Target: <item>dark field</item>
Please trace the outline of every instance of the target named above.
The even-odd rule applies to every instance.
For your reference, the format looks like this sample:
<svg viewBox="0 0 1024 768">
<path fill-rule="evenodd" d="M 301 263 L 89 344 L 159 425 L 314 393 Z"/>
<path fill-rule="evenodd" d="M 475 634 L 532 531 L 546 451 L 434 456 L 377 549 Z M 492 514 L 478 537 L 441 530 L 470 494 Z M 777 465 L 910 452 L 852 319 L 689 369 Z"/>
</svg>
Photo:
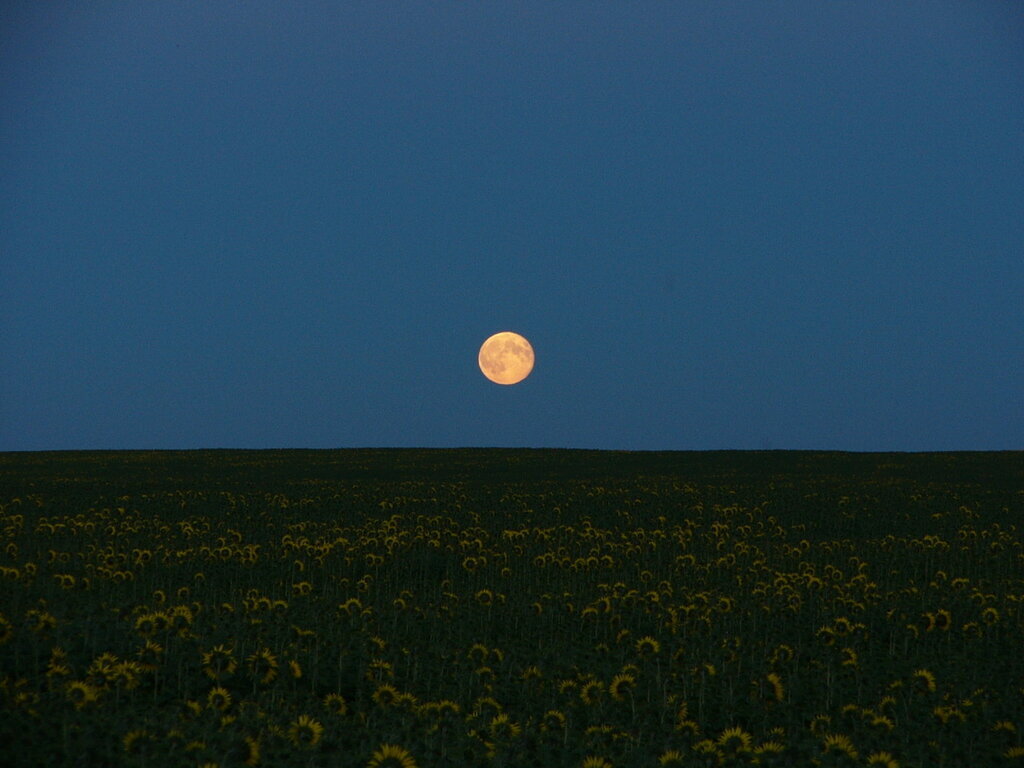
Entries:
<svg viewBox="0 0 1024 768">
<path fill-rule="evenodd" d="M 288 766 L 587 766 L 986 766 L 1024 763 L 1024 545 L 1024 453 L 854 454 L 820 452 L 620 452 L 480 449 L 434 450 L 0 453 L 0 742 L 11 765 Z"/>
</svg>

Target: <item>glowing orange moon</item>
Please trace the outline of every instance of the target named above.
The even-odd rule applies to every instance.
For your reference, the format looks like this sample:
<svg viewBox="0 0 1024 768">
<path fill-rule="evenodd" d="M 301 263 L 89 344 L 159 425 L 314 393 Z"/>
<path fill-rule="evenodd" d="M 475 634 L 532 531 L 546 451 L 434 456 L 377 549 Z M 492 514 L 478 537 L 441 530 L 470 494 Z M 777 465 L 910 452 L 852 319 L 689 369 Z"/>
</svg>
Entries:
<svg viewBox="0 0 1024 768">
<path fill-rule="evenodd" d="M 535 357 L 533 348 L 524 337 L 513 332 L 505 331 L 494 334 L 485 340 L 479 351 L 478 364 L 483 375 L 491 381 L 503 385 L 511 385 L 520 382 L 530 374 L 534 366 Z"/>
</svg>

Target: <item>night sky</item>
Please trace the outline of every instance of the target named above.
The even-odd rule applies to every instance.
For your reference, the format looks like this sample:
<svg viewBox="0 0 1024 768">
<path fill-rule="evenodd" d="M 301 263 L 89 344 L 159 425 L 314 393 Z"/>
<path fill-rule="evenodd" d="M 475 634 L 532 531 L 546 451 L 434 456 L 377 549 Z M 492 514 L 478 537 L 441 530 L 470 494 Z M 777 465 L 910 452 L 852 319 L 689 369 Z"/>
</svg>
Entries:
<svg viewBox="0 0 1024 768">
<path fill-rule="evenodd" d="M 789 448 L 898 451 L 1024 448 L 1024 23 L 1017 2 L 426 2 L 4 2 L 0 11 L 0 450 L 229 447 L 504 446 L 639 449 Z M 485 337 L 507 329 L 523 334 L 536 350 L 536 367 L 521 384 L 500 387 L 481 376 L 476 354 Z"/>
</svg>

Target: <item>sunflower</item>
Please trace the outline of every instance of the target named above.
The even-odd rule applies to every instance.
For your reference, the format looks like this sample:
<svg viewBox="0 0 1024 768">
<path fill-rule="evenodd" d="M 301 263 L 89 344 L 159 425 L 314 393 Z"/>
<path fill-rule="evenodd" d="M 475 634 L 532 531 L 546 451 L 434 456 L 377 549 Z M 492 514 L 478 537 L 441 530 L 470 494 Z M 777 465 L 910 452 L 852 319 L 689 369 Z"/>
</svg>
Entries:
<svg viewBox="0 0 1024 768">
<path fill-rule="evenodd" d="M 682 766 L 684 765 L 682 752 L 678 750 L 673 749 L 663 752 L 658 759 L 658 765 L 663 767 L 670 768 L 674 766 Z"/>
<path fill-rule="evenodd" d="M 191 626 L 194 619 L 194 615 L 190 607 L 185 605 L 177 605 L 171 610 L 170 615 L 175 628 L 182 637 L 187 636 L 187 631 Z"/>
<path fill-rule="evenodd" d="M 882 766 L 882 768 L 899 768 L 899 763 L 889 752 L 881 751 L 870 754 L 867 759 L 867 766 Z"/>
<path fill-rule="evenodd" d="M 781 743 L 777 741 L 771 740 L 762 743 L 753 749 L 752 753 L 755 757 L 755 763 L 760 762 L 760 756 L 769 755 L 777 755 L 785 753 L 785 746 Z"/>
<path fill-rule="evenodd" d="M 495 716 L 503 712 L 503 705 L 491 696 L 481 696 L 473 703 L 473 712 L 471 716 L 485 717 L 490 716 Z"/>
<path fill-rule="evenodd" d="M 675 727 L 675 731 L 685 734 L 689 734 L 690 737 L 695 739 L 699 737 L 701 733 L 701 729 L 698 723 L 691 719 L 679 719 Z"/>
<path fill-rule="evenodd" d="M 553 731 L 564 731 L 566 724 L 566 717 L 560 710 L 548 710 L 541 719 L 540 724 L 540 729 L 542 732 Z"/>
<path fill-rule="evenodd" d="M 62 589 L 71 589 L 75 587 L 76 580 L 73 574 L 54 574 L 54 578 L 58 580 Z"/>
<path fill-rule="evenodd" d="M 836 638 L 836 634 L 832 628 L 828 626 L 823 626 L 818 630 L 817 634 L 826 645 L 834 645 Z"/>
<path fill-rule="evenodd" d="M 66 677 L 71 675 L 72 671 L 70 667 L 59 661 L 51 660 L 48 665 L 46 673 L 46 677 L 50 678 L 55 677 Z"/>
<path fill-rule="evenodd" d="M 912 677 L 915 684 L 921 691 L 936 692 L 936 679 L 934 674 L 928 670 L 923 668 L 915 671 Z"/>
<path fill-rule="evenodd" d="M 558 692 L 561 694 L 571 693 L 579 686 L 576 680 L 569 679 L 565 679 L 558 682 Z"/>
<path fill-rule="evenodd" d="M 884 715 L 874 714 L 868 723 L 873 727 L 883 728 L 890 732 L 895 729 L 895 722 L 889 717 Z"/>
<path fill-rule="evenodd" d="M 348 705 L 346 699 L 340 694 L 336 693 L 326 694 L 323 700 L 324 706 L 335 715 L 343 716 L 347 714 L 348 710 Z"/>
<path fill-rule="evenodd" d="M 636 641 L 635 646 L 637 653 L 642 656 L 655 655 L 659 653 L 661 648 L 660 644 L 657 640 L 650 636 L 645 636 Z"/>
<path fill-rule="evenodd" d="M 587 756 L 581 764 L 581 768 L 613 768 L 613 766 L 610 762 L 599 756 Z"/>
<path fill-rule="evenodd" d="M 13 636 L 13 624 L 2 614 L 0 614 L 0 645 L 4 644 L 10 640 Z"/>
<path fill-rule="evenodd" d="M 386 683 L 380 685 L 372 695 L 371 697 L 375 703 L 381 706 L 386 707 L 394 704 L 399 696 L 399 691 L 392 685 Z"/>
<path fill-rule="evenodd" d="M 969 622 L 962 625 L 961 631 L 966 635 L 970 637 L 977 637 L 981 635 L 981 625 L 977 622 Z"/>
<path fill-rule="evenodd" d="M 69 681 L 65 687 L 65 693 L 68 700 L 72 703 L 76 710 L 80 710 L 99 699 L 99 689 L 89 683 L 81 681 Z"/>
<path fill-rule="evenodd" d="M 956 707 L 948 706 L 938 706 L 933 709 L 933 713 L 943 724 L 947 724 L 952 720 L 963 722 L 967 719 L 963 711 Z"/>
<path fill-rule="evenodd" d="M 716 742 L 717 747 L 724 751 L 731 752 L 745 752 L 750 750 L 752 741 L 752 736 L 739 727 L 732 727 L 722 732 Z"/>
<path fill-rule="evenodd" d="M 488 666 L 481 666 L 474 670 L 474 674 L 481 682 L 486 683 L 494 680 L 495 674 L 492 668 Z"/>
<path fill-rule="evenodd" d="M 677 721 L 682 721 L 688 718 L 689 712 L 688 703 L 683 699 L 679 704 L 677 712 Z M 676 697 L 674 696 L 669 696 L 669 703 L 675 703 Z"/>
<path fill-rule="evenodd" d="M 264 647 L 251 655 L 246 660 L 248 664 L 250 672 L 259 679 L 261 683 L 268 684 L 276 678 L 278 673 L 278 662 L 277 658 L 270 649 Z"/>
<path fill-rule="evenodd" d="M 320 741 L 324 732 L 324 728 L 322 724 L 308 715 L 300 715 L 297 720 L 292 723 L 289 728 L 288 733 L 289 740 L 297 747 L 309 749 L 316 746 Z"/>
<path fill-rule="evenodd" d="M 34 619 L 29 629 L 35 632 L 47 632 L 57 626 L 56 616 L 45 610 L 33 610 L 28 611 L 27 615 L 31 616 Z"/>
<path fill-rule="evenodd" d="M 298 679 L 302 677 L 302 670 L 301 666 L 298 661 L 294 660 L 289 660 L 288 666 L 293 678 Z"/>
<path fill-rule="evenodd" d="M 132 690 L 138 686 L 139 682 L 138 676 L 143 672 L 143 667 L 140 663 L 133 661 L 120 661 L 111 667 L 109 680 L 114 684 L 126 690 Z"/>
<path fill-rule="evenodd" d="M 456 702 L 447 699 L 439 701 L 425 703 L 417 707 L 416 713 L 422 718 L 430 721 L 428 732 L 433 733 L 443 729 L 447 729 L 460 722 L 459 715 L 462 709 Z"/>
<path fill-rule="evenodd" d="M 234 657 L 233 650 L 223 644 L 215 645 L 210 651 L 201 654 L 202 671 L 212 680 L 217 681 L 224 679 L 232 675 L 237 670 L 237 662 Z"/>
<path fill-rule="evenodd" d="M 616 701 L 624 701 L 631 692 L 635 686 L 636 681 L 634 676 L 627 674 L 619 674 L 614 677 L 609 685 L 609 692 Z"/>
<path fill-rule="evenodd" d="M 136 654 L 144 671 L 152 672 L 157 669 L 165 648 L 160 644 L 148 638 L 145 644 Z"/>
<path fill-rule="evenodd" d="M 523 670 L 521 674 L 521 679 L 525 681 L 542 678 L 543 674 L 538 666 L 532 665 Z"/>
<path fill-rule="evenodd" d="M 374 752 L 365 768 L 418 768 L 417 764 L 411 754 L 403 748 L 397 745 L 383 744 L 378 750 Z"/>
<path fill-rule="evenodd" d="M 580 693 L 580 698 L 585 704 L 590 705 L 597 703 L 600 699 L 603 692 L 604 686 L 600 681 L 592 680 L 584 685 Z"/>
<path fill-rule="evenodd" d="M 146 746 L 154 743 L 154 738 L 149 732 L 143 729 L 137 729 L 129 732 L 123 737 L 122 742 L 125 753 L 138 754 L 144 750 Z"/>
<path fill-rule="evenodd" d="M 982 611 L 981 616 L 983 622 L 988 625 L 993 625 L 999 622 L 1000 618 L 1000 613 L 996 608 L 989 606 Z"/>
<path fill-rule="evenodd" d="M 108 682 L 112 679 L 114 666 L 119 663 L 119 659 L 115 654 L 108 652 L 104 652 L 98 656 L 92 661 L 87 669 L 87 675 L 91 676 L 104 683 Z"/>
<path fill-rule="evenodd" d="M 401 692 L 394 698 L 393 706 L 399 709 L 404 709 L 408 711 L 415 710 L 418 705 L 418 700 L 414 694 L 407 692 Z"/>
<path fill-rule="evenodd" d="M 843 754 L 856 761 L 858 754 L 852 742 L 847 736 L 840 734 L 828 734 L 823 741 L 823 750 L 825 754 Z"/>
<path fill-rule="evenodd" d="M 207 696 L 207 706 L 212 709 L 223 711 L 227 710 L 230 706 L 232 702 L 231 694 L 223 687 L 217 686 L 210 690 Z"/>
<path fill-rule="evenodd" d="M 366 679 L 370 681 L 376 681 L 385 678 L 389 678 L 393 677 L 393 667 L 391 663 L 381 659 L 374 658 L 370 661 L 365 674 Z"/>
<path fill-rule="evenodd" d="M 459 704 L 449 699 L 445 699 L 436 703 L 437 705 L 437 712 L 439 716 L 450 716 L 457 715 L 461 712 L 461 708 Z"/>
<path fill-rule="evenodd" d="M 508 742 L 514 740 L 521 734 L 522 730 L 518 724 L 512 721 L 507 714 L 502 713 L 494 717 L 488 725 L 488 729 L 491 736 L 495 741 Z"/>
</svg>

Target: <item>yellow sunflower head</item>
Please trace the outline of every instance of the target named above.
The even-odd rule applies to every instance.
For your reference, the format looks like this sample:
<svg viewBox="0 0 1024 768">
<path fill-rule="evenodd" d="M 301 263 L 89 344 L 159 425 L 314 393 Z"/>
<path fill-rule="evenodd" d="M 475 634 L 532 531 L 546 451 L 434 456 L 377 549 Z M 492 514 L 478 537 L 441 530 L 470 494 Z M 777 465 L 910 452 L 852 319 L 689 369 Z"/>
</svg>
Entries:
<svg viewBox="0 0 1024 768">
<path fill-rule="evenodd" d="M 324 732 L 323 725 L 308 715 L 301 715 L 290 726 L 288 732 L 289 740 L 297 747 L 304 749 L 311 749 L 319 743 Z"/>
<path fill-rule="evenodd" d="M 635 646 L 637 653 L 641 656 L 653 656 L 658 654 L 661 649 L 660 643 L 654 638 L 650 636 L 645 636 L 636 641 Z"/>
<path fill-rule="evenodd" d="M 846 736 L 841 734 L 828 734 L 823 740 L 822 749 L 825 754 L 838 755 L 843 754 L 853 760 L 857 759 L 858 753 L 850 739 Z"/>
<path fill-rule="evenodd" d="M 602 697 L 604 686 L 600 681 L 594 680 L 590 680 L 581 688 L 580 697 L 583 702 L 588 705 L 592 705 L 598 702 Z"/>
<path fill-rule="evenodd" d="M 522 730 L 518 724 L 512 721 L 507 714 L 503 713 L 494 717 L 489 723 L 488 730 L 492 738 L 501 742 L 508 742 L 514 740 L 521 734 Z"/>
<path fill-rule="evenodd" d="M 566 717 L 560 710 L 548 710 L 541 719 L 540 728 L 542 732 L 552 731 L 559 732 L 564 730 L 566 726 Z"/>
<path fill-rule="evenodd" d="M 247 660 L 250 672 L 264 684 L 268 684 L 274 680 L 277 676 L 278 670 L 278 662 L 277 658 L 269 648 L 263 648 L 248 657 Z"/>
<path fill-rule="evenodd" d="M 922 668 L 915 671 L 912 677 L 915 688 L 923 692 L 927 692 L 932 693 L 936 691 L 936 679 L 933 673 L 926 669 Z"/>
<path fill-rule="evenodd" d="M 380 685 L 372 695 L 373 701 L 380 706 L 385 707 L 394 705 L 398 698 L 399 692 L 395 687 L 386 683 Z"/>
<path fill-rule="evenodd" d="M 883 768 L 899 768 L 899 762 L 888 752 L 880 751 L 875 752 L 868 756 L 867 763 L 868 766 L 880 766 Z"/>
<path fill-rule="evenodd" d="M 324 706 L 335 715 L 344 716 L 348 711 L 348 706 L 346 700 L 341 694 L 336 693 L 326 694 L 323 700 Z"/>
<path fill-rule="evenodd" d="M 752 741 L 752 736 L 739 727 L 732 727 L 722 732 L 716 742 L 716 745 L 723 751 L 728 753 L 745 752 L 750 750 Z"/>
<path fill-rule="evenodd" d="M 658 757 L 658 765 L 664 768 L 672 768 L 684 766 L 683 756 L 680 750 L 671 749 L 664 752 Z"/>
<path fill-rule="evenodd" d="M 122 742 L 124 751 L 129 754 L 137 755 L 143 752 L 156 741 L 153 737 L 146 729 L 137 729 L 129 732 L 123 737 Z"/>
<path fill-rule="evenodd" d="M 609 692 L 613 699 L 617 701 L 624 701 L 634 689 L 636 681 L 635 677 L 629 674 L 619 674 L 614 677 L 609 685 Z"/>
<path fill-rule="evenodd" d="M 383 744 L 379 749 L 374 752 L 365 768 L 418 768 L 417 764 L 411 754 L 401 746 L 389 744 Z"/>
<path fill-rule="evenodd" d="M 99 689 L 89 683 L 82 681 L 72 681 L 66 684 L 65 691 L 68 701 L 78 710 L 80 710 L 99 699 Z"/>
<path fill-rule="evenodd" d="M 232 701 L 231 695 L 228 690 L 220 686 L 217 686 L 210 690 L 207 696 L 207 706 L 212 709 L 223 711 L 227 710 L 230 706 Z"/>
</svg>

